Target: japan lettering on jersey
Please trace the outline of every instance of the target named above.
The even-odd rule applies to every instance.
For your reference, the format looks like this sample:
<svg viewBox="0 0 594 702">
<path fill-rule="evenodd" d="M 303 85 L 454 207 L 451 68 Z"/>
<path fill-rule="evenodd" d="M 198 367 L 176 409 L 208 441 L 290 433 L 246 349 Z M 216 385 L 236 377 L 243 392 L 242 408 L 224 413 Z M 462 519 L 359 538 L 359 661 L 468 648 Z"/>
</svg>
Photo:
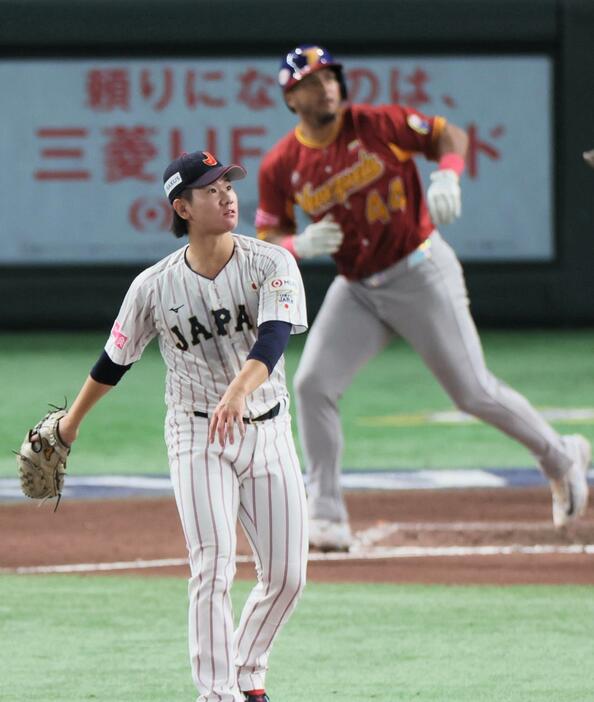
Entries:
<svg viewBox="0 0 594 702">
<path fill-rule="evenodd" d="M 278 320 L 292 323 L 292 333 L 302 333 L 307 327 L 305 296 L 301 276 L 293 256 L 284 249 L 247 236 L 233 235 L 235 246 L 231 259 L 214 279 L 205 278 L 190 268 L 185 257 L 185 246 L 143 272 L 134 280 L 124 300 L 105 348 L 112 361 L 124 365 L 136 362 L 151 339 L 158 336 L 160 349 L 167 368 L 165 401 L 169 407 L 208 413 L 214 409 L 228 386 L 243 365 L 257 338 L 257 327 L 267 321 Z M 281 358 L 267 380 L 247 398 L 246 406 L 249 416 L 259 416 L 287 397 L 283 358 Z"/>
<path fill-rule="evenodd" d="M 342 247 L 334 256 L 340 273 L 351 279 L 359 279 L 384 269 L 408 254 L 427 238 L 434 228 L 424 200 L 423 189 L 412 155 L 420 152 L 430 159 L 436 159 L 436 141 L 446 122 L 442 117 L 428 117 L 414 110 L 396 105 L 375 107 L 362 104 L 345 108 L 333 134 L 324 144 L 308 141 L 297 129 L 280 140 L 266 156 L 261 165 L 259 177 L 260 202 L 256 217 L 256 226 L 261 237 L 269 229 L 280 229 L 288 233 L 295 231 L 294 205 L 298 205 L 316 222 L 329 212 L 341 226 L 345 235 Z"/>
</svg>

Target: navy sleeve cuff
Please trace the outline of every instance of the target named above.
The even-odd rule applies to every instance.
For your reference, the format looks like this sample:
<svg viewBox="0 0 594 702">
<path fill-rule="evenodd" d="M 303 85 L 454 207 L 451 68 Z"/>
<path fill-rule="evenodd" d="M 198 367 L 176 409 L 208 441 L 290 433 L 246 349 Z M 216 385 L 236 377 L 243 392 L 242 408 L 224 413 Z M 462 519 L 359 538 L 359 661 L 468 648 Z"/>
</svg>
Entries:
<svg viewBox="0 0 594 702">
<path fill-rule="evenodd" d="M 262 323 L 258 328 L 258 337 L 247 358 L 250 359 L 258 360 L 267 366 L 270 375 L 285 350 L 288 343 L 292 327 L 291 323 L 278 320 L 273 320 Z"/>
<path fill-rule="evenodd" d="M 122 365 L 114 363 L 109 356 L 104 350 L 90 372 L 91 378 L 97 382 L 108 385 L 114 386 L 120 381 L 123 376 L 130 368 L 132 364 Z"/>
</svg>

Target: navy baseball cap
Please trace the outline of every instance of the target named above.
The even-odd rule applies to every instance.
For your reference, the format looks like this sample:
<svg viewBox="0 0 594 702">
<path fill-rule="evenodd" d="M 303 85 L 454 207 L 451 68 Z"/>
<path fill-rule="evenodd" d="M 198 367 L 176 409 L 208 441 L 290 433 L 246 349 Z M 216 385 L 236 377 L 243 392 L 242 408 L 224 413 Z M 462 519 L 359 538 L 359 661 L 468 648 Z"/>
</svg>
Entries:
<svg viewBox="0 0 594 702">
<path fill-rule="evenodd" d="M 225 176 L 231 181 L 244 178 L 246 174 L 245 168 L 234 164 L 225 167 L 208 151 L 197 151 L 190 153 L 185 153 L 170 163 L 165 170 L 163 176 L 164 190 L 171 204 L 186 188 L 202 188 Z"/>
</svg>

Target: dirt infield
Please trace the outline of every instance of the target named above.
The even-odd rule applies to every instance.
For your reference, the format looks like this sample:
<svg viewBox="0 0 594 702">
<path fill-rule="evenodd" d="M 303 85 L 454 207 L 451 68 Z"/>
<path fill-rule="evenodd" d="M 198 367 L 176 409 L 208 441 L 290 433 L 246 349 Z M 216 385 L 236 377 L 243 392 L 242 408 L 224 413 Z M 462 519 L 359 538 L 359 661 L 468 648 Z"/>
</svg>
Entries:
<svg viewBox="0 0 594 702">
<path fill-rule="evenodd" d="M 348 492 L 347 499 L 357 543 L 349 556 L 313 554 L 309 567 L 309 580 L 338 582 L 493 583 L 594 584 L 594 518 L 591 512 L 581 524 L 564 533 L 556 532 L 550 523 L 550 496 L 547 488 L 389 491 Z M 92 564 L 118 564 L 102 571 L 187 576 L 186 551 L 173 497 L 156 499 L 63 501 L 56 514 L 49 503 L 39 507 L 32 502 L 0 505 L 0 568 L 5 572 L 25 567 L 29 573 L 34 567 L 85 564 L 92 565 L 78 570 L 97 572 Z M 238 577 L 253 579 L 255 570 L 246 557 L 251 551 L 240 532 Z M 177 565 L 166 565 L 171 558 Z M 129 562 L 144 562 L 141 567 Z"/>
</svg>

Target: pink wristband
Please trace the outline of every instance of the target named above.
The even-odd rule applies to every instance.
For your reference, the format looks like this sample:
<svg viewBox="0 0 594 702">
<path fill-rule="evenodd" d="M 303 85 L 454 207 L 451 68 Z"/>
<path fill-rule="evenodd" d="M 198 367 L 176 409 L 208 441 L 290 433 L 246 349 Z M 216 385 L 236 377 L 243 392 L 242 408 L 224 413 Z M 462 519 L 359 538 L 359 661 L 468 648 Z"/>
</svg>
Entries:
<svg viewBox="0 0 594 702">
<path fill-rule="evenodd" d="M 443 170 L 447 169 L 452 170 L 459 176 L 463 173 L 465 166 L 464 158 L 459 154 L 452 152 L 442 155 L 439 161 L 439 169 Z"/>
<path fill-rule="evenodd" d="M 294 235 L 285 235 L 280 242 L 280 245 L 287 250 L 297 259 L 299 258 L 295 250 L 294 245 Z"/>
</svg>

